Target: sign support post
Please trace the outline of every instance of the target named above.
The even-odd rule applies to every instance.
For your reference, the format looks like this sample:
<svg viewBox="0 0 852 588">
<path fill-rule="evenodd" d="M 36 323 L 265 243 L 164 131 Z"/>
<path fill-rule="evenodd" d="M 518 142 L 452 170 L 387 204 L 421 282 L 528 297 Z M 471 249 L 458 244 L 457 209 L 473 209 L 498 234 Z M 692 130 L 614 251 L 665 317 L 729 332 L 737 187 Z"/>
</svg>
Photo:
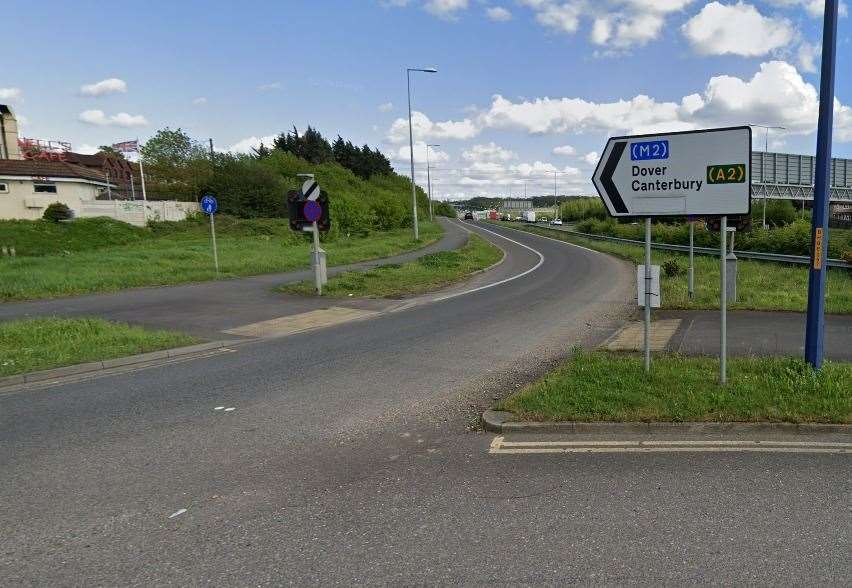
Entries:
<svg viewBox="0 0 852 588">
<path fill-rule="evenodd" d="M 323 273 L 323 265 L 321 259 L 321 252 L 318 227 L 316 222 L 312 222 L 313 244 L 313 248 L 312 252 L 315 278 L 315 283 L 316 291 L 318 296 L 322 296 Z"/>
<path fill-rule="evenodd" d="M 689 300 L 694 300 L 694 221 L 689 219 L 689 256 L 688 279 L 688 296 Z"/>
<path fill-rule="evenodd" d="M 805 360 L 815 369 L 819 369 L 823 361 L 824 329 L 824 314 L 826 271 L 825 261 L 828 241 L 828 202 L 830 179 L 834 93 L 838 0 L 826 0 L 824 12 L 823 41 L 820 86 L 820 96 L 815 173 L 814 197 L 812 213 L 811 260 L 809 273 L 807 314 L 805 348 Z"/>
<path fill-rule="evenodd" d="M 217 277 L 219 277 L 219 267 L 217 247 L 216 240 L 215 227 L 215 223 L 214 219 L 215 213 L 210 213 L 210 219 L 211 235 L 215 269 Z"/>
<path fill-rule="evenodd" d="M 651 217 L 646 217 L 645 222 L 645 265 L 644 270 L 645 278 L 644 301 L 644 368 L 646 373 L 650 372 L 651 359 L 650 338 L 651 310 L 652 269 L 651 266 Z"/>
<path fill-rule="evenodd" d="M 727 216 L 722 216 L 720 224 L 720 307 L 721 311 L 720 334 L 720 384 L 725 385 L 727 381 L 726 369 L 727 341 L 726 333 L 727 329 L 727 314 L 726 310 L 727 300 L 727 273 L 726 269 L 727 245 Z"/>
</svg>

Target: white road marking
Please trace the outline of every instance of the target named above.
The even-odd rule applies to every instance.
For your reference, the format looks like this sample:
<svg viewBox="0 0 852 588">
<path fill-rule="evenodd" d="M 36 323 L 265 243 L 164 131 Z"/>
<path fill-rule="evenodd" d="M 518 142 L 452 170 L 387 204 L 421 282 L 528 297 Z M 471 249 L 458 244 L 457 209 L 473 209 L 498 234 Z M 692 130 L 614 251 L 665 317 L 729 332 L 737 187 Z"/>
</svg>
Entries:
<svg viewBox="0 0 852 588">
<path fill-rule="evenodd" d="M 473 293 L 498 286 L 515 280 L 523 277 L 533 272 L 543 265 L 545 259 L 542 253 L 531 247 L 500 234 L 477 225 L 478 229 L 499 237 L 533 252 L 539 257 L 539 261 L 535 266 L 520 273 L 505 279 L 468 290 L 451 294 L 433 299 L 432 302 L 438 302 Z"/>
<path fill-rule="evenodd" d="M 504 436 L 496 436 L 490 445 L 489 454 L 542 454 L 565 453 L 650 453 L 673 452 L 705 452 L 709 453 L 730 452 L 802 453 L 830 453 L 841 454 L 852 453 L 852 443 L 811 441 L 733 440 L 697 440 L 595 441 L 506 441 Z"/>
<path fill-rule="evenodd" d="M 169 519 L 174 518 L 183 514 L 187 512 L 187 508 L 182 508 L 172 514 L 168 517 Z"/>
<path fill-rule="evenodd" d="M 218 411 L 221 410 L 222 410 L 226 407 L 222 406 L 218 406 L 214 408 L 214 410 Z"/>
<path fill-rule="evenodd" d="M 225 412 L 230 412 L 235 410 L 235 407 L 227 407 L 229 408 L 224 408 Z"/>
</svg>

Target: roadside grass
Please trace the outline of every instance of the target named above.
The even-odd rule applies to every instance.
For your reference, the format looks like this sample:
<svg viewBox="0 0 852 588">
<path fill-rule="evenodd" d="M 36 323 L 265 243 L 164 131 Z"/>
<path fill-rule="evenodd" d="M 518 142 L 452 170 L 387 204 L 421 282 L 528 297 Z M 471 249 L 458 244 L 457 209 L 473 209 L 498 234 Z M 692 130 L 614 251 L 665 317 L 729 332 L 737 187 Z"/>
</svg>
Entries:
<svg viewBox="0 0 852 588">
<path fill-rule="evenodd" d="M 198 339 L 182 333 L 159 330 L 149 330 L 125 324 L 90 318 L 60 318 L 53 317 L 20 320 L 0 323 L 0 377 L 70 365 L 127 356 L 199 343 Z"/>
<path fill-rule="evenodd" d="M 323 294 L 333 297 L 355 296 L 360 297 L 377 297 L 395 298 L 432 291 L 459 281 L 475 272 L 486 268 L 501 260 L 503 253 L 500 249 L 473 233 L 467 244 L 458 250 L 440 252 L 423 256 L 411 262 L 384 266 L 361 272 L 346 272 L 330 279 L 323 289 Z M 314 293 L 314 285 L 312 281 L 306 281 L 295 284 L 282 286 L 279 290 L 293 294 L 307 295 Z"/>
<path fill-rule="evenodd" d="M 729 309 L 804 312 L 807 306 L 808 268 L 804 266 L 740 259 L 738 263 L 737 303 L 729 303 Z M 668 260 L 674 260 L 683 272 L 676 276 L 661 275 L 662 309 L 719 309 L 720 271 L 718 258 L 704 255 L 695 255 L 695 299 L 689 300 L 687 277 L 688 255 L 684 253 L 652 250 L 652 263 L 661 265 Z M 561 231 L 517 223 L 500 223 L 511 227 L 576 244 L 623 258 L 638 264 L 644 263 L 644 248 L 640 246 L 602 241 L 575 236 Z M 827 273 L 826 296 L 826 312 L 834 314 L 852 314 L 852 272 L 839 268 L 829 268 Z"/>
<path fill-rule="evenodd" d="M 852 364 L 828 362 L 818 372 L 798 358 L 732 358 L 728 360 L 728 384 L 724 388 L 718 384 L 718 359 L 704 357 L 686 357 L 675 355 L 655 355 L 650 374 L 645 374 L 641 355 L 576 350 L 572 358 L 541 379 L 500 403 L 498 409 L 514 413 L 519 420 L 540 421 L 700 422 L 705 421 L 750 422 L 754 421 L 852 423 Z"/>
<path fill-rule="evenodd" d="M 203 224 L 190 230 L 172 230 L 163 222 L 164 227 L 156 227 L 144 238 L 130 244 L 36 256 L 0 257 L 0 300 L 7 301 L 57 297 L 99 292 L 110 292 L 132 287 L 168 285 L 216 279 L 208 228 Z M 220 233 L 217 218 L 217 238 L 221 278 L 226 278 L 287 271 L 309 267 L 309 240 L 307 236 L 292 234 L 286 226 L 287 219 L 255 219 L 249 231 L 241 224 Z M 340 236 L 322 246 L 327 250 L 329 266 L 391 256 L 422 247 L 439 239 L 444 231 L 437 223 L 421 223 L 421 241 L 414 242 L 410 229 L 397 229 L 371 233 L 367 236 Z"/>
</svg>

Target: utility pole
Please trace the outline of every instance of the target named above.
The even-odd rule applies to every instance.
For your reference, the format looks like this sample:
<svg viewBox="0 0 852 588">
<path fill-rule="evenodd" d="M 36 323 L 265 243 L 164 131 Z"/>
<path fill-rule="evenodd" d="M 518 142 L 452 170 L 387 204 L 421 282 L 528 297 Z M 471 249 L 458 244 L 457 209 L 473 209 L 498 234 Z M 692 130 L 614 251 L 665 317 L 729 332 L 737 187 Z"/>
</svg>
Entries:
<svg viewBox="0 0 852 588">
<path fill-rule="evenodd" d="M 805 360 L 815 369 L 820 369 L 823 361 L 824 329 L 824 316 L 827 248 L 829 237 L 828 225 L 834 93 L 838 0 L 825 0 L 820 86 L 820 95 L 815 173 L 814 199 L 812 212 L 811 259 L 809 274 L 805 350 Z"/>
<path fill-rule="evenodd" d="M 417 212 L 416 191 L 414 164 L 414 151 L 411 102 L 411 72 L 437 73 L 437 69 L 433 68 L 407 68 L 406 72 L 407 76 L 408 110 L 410 147 L 410 159 L 412 206 L 413 218 L 413 229 L 415 242 L 419 240 L 418 216 Z"/>
<path fill-rule="evenodd" d="M 432 191 L 431 187 L 430 166 L 429 152 L 431 147 L 439 147 L 439 144 L 426 144 L 427 170 L 427 184 L 429 204 L 429 218 L 431 222 L 433 220 L 432 203 Z"/>
</svg>

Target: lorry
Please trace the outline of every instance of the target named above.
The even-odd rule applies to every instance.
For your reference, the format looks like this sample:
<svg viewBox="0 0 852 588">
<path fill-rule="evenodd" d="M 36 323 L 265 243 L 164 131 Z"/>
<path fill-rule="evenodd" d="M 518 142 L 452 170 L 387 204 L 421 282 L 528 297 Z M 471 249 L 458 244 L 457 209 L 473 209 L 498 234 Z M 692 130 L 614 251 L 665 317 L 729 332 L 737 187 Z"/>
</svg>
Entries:
<svg viewBox="0 0 852 588">
<path fill-rule="evenodd" d="M 535 223 L 536 221 L 536 212 L 534 211 L 523 211 L 523 220 L 527 222 Z"/>
</svg>

